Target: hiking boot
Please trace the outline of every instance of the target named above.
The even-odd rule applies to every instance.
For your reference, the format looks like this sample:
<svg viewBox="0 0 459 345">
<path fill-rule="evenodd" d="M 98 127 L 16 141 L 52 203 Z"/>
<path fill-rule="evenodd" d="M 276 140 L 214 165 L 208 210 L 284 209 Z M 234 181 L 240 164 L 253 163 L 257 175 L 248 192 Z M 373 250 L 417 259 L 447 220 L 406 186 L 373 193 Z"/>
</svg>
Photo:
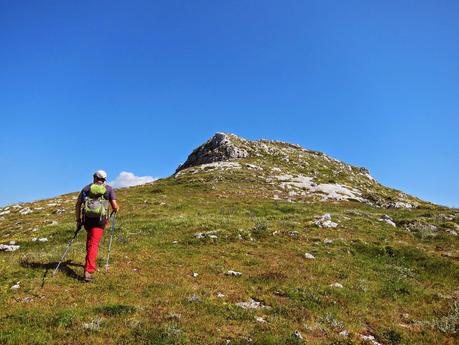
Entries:
<svg viewBox="0 0 459 345">
<path fill-rule="evenodd" d="M 84 273 L 84 281 L 86 282 L 90 282 L 94 279 L 93 278 L 92 274 L 86 271 Z"/>
</svg>

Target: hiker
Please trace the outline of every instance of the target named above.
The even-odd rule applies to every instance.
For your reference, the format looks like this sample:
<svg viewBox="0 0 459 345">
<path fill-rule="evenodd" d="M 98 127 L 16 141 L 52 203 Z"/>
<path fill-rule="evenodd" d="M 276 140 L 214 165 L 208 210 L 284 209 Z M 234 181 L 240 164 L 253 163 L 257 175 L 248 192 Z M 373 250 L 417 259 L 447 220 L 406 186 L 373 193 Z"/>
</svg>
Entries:
<svg viewBox="0 0 459 345">
<path fill-rule="evenodd" d="M 109 217 L 109 203 L 114 213 L 119 211 L 119 207 L 116 200 L 116 195 L 112 187 L 106 184 L 107 173 L 102 170 L 97 170 L 93 176 L 93 183 L 84 187 L 80 193 L 76 205 L 76 219 L 77 227 L 83 225 L 87 232 L 86 255 L 84 270 L 84 280 L 88 282 L 92 280 L 92 276 L 96 269 L 96 261 L 99 244 Z"/>
</svg>

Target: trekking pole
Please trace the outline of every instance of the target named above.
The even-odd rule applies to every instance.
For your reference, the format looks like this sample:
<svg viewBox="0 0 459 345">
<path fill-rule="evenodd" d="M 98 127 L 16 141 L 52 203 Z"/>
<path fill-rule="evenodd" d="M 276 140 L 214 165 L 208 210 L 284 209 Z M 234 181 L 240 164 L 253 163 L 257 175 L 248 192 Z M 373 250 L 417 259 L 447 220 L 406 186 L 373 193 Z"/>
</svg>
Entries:
<svg viewBox="0 0 459 345">
<path fill-rule="evenodd" d="M 70 247 L 81 229 L 82 225 L 79 225 L 76 230 L 73 237 L 68 243 L 68 245 L 61 258 L 61 259 L 53 272 L 53 276 L 56 274 L 60 266 L 68 252 L 70 248 Z"/>
<path fill-rule="evenodd" d="M 109 260 L 113 236 L 115 230 L 116 218 L 116 212 L 112 211 L 110 218 L 112 219 L 112 223 L 111 227 L 109 244 L 107 256 L 106 264 L 105 267 L 107 273 L 109 269 Z"/>
</svg>

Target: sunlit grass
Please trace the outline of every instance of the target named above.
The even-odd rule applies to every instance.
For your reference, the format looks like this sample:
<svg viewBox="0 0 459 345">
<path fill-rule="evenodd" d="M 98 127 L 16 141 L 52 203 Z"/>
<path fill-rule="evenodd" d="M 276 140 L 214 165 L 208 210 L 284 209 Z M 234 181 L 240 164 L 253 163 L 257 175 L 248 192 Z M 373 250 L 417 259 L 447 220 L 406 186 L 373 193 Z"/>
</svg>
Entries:
<svg viewBox="0 0 459 345">
<path fill-rule="evenodd" d="M 359 334 L 372 334 L 383 344 L 452 344 L 458 339 L 451 325 L 438 327 L 451 308 L 458 293 L 459 273 L 458 261 L 440 254 L 459 250 L 457 237 L 444 233 L 441 227 L 454 225 L 441 220 L 440 214 L 452 214 L 458 219 L 458 211 L 442 209 L 387 210 L 356 203 L 290 203 L 263 197 L 263 186 L 251 181 L 234 184 L 233 176 L 209 183 L 210 175 L 205 173 L 190 179 L 166 179 L 149 185 L 120 190 L 118 194 L 122 208 L 112 249 L 110 271 L 105 273 L 103 268 L 108 242 L 108 230 L 101 245 L 95 282 L 86 284 L 79 280 L 83 272 L 85 232 L 80 234 L 60 272 L 54 278 L 51 273 L 73 232 L 73 201 L 64 204 L 66 211 L 58 215 L 46 208 L 25 216 L 13 215 L 0 223 L 0 237 L 4 243 L 14 239 L 22 247 L 16 252 L 0 253 L 0 343 L 11 344 L 87 343 L 96 344 L 220 344 L 228 339 L 234 344 L 296 344 L 302 342 L 292 334 L 298 330 L 309 344 L 351 344 L 360 342 Z M 439 226 L 438 236 L 430 238 L 420 238 L 401 227 L 395 228 L 378 220 L 382 214 L 389 214 L 398 224 L 422 217 Z M 321 229 L 313 225 L 314 218 L 327 212 L 341 225 L 336 229 Z M 252 298 L 271 308 L 246 310 L 235 305 Z M 195 238 L 195 233 L 214 231 L 217 238 Z M 242 272 L 240 277 L 225 276 L 228 269 Z M 48 237 L 48 242 L 32 242 L 32 237 Z M 14 291 L 9 288 L 19 280 L 21 288 Z M 315 256 L 314 260 L 304 259 L 305 251 Z M 344 329 L 350 333 L 348 338 L 338 335 Z M 239 193 L 249 185 L 253 193 Z M 58 225 L 47 225 L 46 220 L 57 220 Z M 32 205 L 39 208 L 47 202 L 41 201 Z M 331 287 L 335 283 L 343 284 L 343 289 Z M 266 322 L 259 322 L 254 317 L 262 317 Z M 60 197 L 66 201 L 74 195 Z"/>
</svg>

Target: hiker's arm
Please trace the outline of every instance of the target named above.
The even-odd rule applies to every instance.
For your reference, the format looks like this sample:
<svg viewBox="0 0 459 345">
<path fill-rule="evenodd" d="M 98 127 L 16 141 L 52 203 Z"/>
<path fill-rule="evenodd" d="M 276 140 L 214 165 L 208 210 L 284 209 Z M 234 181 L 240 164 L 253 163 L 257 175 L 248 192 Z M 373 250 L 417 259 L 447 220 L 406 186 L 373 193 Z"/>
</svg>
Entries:
<svg viewBox="0 0 459 345">
<path fill-rule="evenodd" d="M 119 206 L 116 199 L 117 199 L 116 194 L 113 188 L 111 188 L 109 192 L 109 194 L 108 198 L 110 202 L 113 212 L 115 212 L 115 213 L 119 211 Z"/>
<path fill-rule="evenodd" d="M 75 206 L 75 219 L 77 223 L 81 222 L 81 207 L 82 203 L 79 197 L 78 199 Z"/>
<path fill-rule="evenodd" d="M 112 209 L 114 212 L 118 212 L 119 210 L 119 205 L 118 205 L 116 200 L 110 200 L 111 205 Z"/>
</svg>

